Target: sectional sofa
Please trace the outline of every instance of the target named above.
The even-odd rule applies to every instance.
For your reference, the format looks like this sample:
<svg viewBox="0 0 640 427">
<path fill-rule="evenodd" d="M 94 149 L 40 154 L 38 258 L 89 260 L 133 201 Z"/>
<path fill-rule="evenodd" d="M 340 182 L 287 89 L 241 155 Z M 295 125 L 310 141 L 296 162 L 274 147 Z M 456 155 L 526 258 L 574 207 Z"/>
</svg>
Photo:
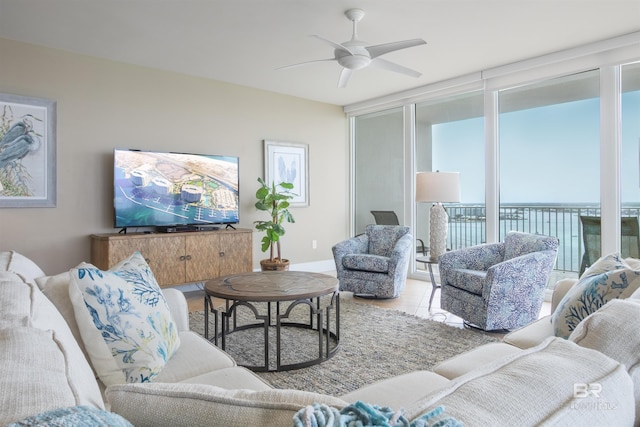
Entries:
<svg viewBox="0 0 640 427">
<path fill-rule="evenodd" d="M 298 425 L 313 425 L 309 418 L 321 407 L 343 412 L 358 402 L 380 409 L 389 408 L 416 425 L 431 425 L 440 421 L 444 425 L 634 425 L 637 397 L 634 393 L 635 372 L 619 354 L 605 354 L 587 330 L 578 340 L 553 337 L 553 329 L 541 321 L 507 336 L 504 343 L 487 345 L 442 364 L 435 371 L 412 372 L 369 385 L 342 396 L 330 396 L 304 391 L 275 389 L 248 370 L 238 366 L 231 357 L 189 329 L 186 301 L 181 292 L 174 289 L 161 290 L 173 323 L 162 331 L 178 337 L 172 353 L 149 382 L 129 382 L 104 374 L 101 364 L 114 362 L 97 359 L 95 347 L 101 346 L 88 339 L 83 328 L 97 323 L 98 313 L 91 311 L 93 323 L 78 315 L 77 292 L 71 289 L 76 281 L 98 274 L 86 263 L 71 271 L 49 277 L 34 263 L 17 252 L 0 252 L 0 425 L 34 425 L 33 420 L 66 419 L 67 425 L 204 426 L 292 426 L 296 416 Z M 631 307 L 624 307 L 624 316 L 638 316 L 640 303 L 630 302 Z M 628 327 L 634 339 L 624 340 L 638 342 L 637 333 Z M 111 332 L 108 327 L 100 330 L 104 338 Z M 126 305 L 121 292 L 117 304 Z"/>
</svg>

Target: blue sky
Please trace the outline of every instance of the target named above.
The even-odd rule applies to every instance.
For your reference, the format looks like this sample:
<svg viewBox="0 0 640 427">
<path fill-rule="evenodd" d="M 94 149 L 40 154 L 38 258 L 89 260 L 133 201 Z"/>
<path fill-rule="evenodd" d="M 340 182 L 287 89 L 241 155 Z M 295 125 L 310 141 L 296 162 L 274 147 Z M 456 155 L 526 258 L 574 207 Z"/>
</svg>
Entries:
<svg viewBox="0 0 640 427">
<path fill-rule="evenodd" d="M 500 198 L 502 203 L 599 203 L 599 98 L 582 100 L 500 114 Z M 432 126 L 434 165 L 440 171 L 459 171 L 461 176 L 462 203 L 484 203 L 484 142 L 483 117 Z M 622 178 L 623 202 L 640 202 L 639 152 L 640 136 L 640 91 L 623 94 L 623 127 Z"/>
</svg>

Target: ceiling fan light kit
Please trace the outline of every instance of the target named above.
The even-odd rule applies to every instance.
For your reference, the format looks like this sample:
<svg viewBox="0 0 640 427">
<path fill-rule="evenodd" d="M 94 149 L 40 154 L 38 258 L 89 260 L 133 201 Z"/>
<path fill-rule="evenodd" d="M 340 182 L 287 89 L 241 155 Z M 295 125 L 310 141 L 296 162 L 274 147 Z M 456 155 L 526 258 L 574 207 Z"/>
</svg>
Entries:
<svg viewBox="0 0 640 427">
<path fill-rule="evenodd" d="M 351 39 L 342 43 L 337 43 L 318 35 L 312 35 L 318 39 L 334 48 L 334 58 L 323 59 L 311 61 L 285 66 L 277 69 L 285 69 L 318 62 L 334 61 L 343 67 L 338 82 L 338 87 L 342 88 L 346 87 L 353 71 L 360 70 L 370 66 L 387 70 L 399 73 L 416 78 L 421 76 L 421 73 L 393 62 L 380 58 L 382 55 L 399 50 L 421 45 L 426 44 L 425 40 L 419 39 L 414 39 L 369 46 L 364 42 L 358 39 L 357 30 L 357 24 L 364 16 L 364 11 L 361 9 L 350 9 L 345 11 L 345 15 L 353 24 L 353 31 Z"/>
</svg>

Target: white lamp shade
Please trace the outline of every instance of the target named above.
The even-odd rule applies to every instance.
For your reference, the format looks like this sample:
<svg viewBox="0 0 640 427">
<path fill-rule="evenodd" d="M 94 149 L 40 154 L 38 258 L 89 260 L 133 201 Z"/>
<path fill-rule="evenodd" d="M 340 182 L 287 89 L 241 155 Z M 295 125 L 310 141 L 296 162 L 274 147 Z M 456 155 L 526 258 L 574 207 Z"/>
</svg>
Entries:
<svg viewBox="0 0 640 427">
<path fill-rule="evenodd" d="M 431 202 L 448 203 L 461 202 L 459 172 L 418 172 L 416 175 L 416 202 Z"/>
</svg>

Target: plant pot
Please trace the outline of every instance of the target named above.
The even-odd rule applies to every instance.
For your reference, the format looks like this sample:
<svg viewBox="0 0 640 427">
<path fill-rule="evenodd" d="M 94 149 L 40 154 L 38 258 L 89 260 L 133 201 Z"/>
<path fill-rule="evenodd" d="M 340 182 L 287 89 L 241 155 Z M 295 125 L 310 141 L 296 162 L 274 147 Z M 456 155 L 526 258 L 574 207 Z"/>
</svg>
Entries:
<svg viewBox="0 0 640 427">
<path fill-rule="evenodd" d="M 288 271 L 290 263 L 288 259 L 281 260 L 276 258 L 272 261 L 269 259 L 264 259 L 260 261 L 261 269 L 263 271 Z"/>
</svg>

